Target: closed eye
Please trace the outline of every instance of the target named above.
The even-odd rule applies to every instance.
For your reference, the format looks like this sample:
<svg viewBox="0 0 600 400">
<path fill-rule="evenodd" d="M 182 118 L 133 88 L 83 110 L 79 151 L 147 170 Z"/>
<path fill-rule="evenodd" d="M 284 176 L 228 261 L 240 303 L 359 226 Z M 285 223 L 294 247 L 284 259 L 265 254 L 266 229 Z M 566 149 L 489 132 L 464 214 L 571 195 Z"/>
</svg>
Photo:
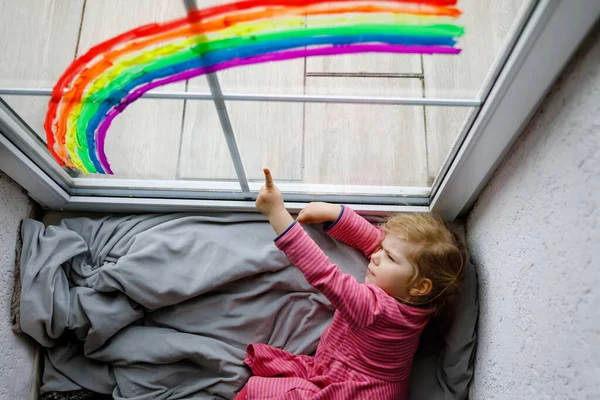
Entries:
<svg viewBox="0 0 600 400">
<path fill-rule="evenodd" d="M 384 252 L 389 259 L 393 262 L 398 264 L 398 263 L 392 256 L 387 249 L 382 246 L 380 246 L 384 251 Z"/>
</svg>

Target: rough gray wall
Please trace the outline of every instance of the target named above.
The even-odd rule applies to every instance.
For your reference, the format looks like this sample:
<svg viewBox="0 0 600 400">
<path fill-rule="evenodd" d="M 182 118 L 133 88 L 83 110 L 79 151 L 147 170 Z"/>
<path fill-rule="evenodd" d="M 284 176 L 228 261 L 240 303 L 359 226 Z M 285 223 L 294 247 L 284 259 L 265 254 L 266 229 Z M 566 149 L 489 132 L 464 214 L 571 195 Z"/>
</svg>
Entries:
<svg viewBox="0 0 600 400">
<path fill-rule="evenodd" d="M 30 206 L 28 196 L 24 193 L 22 188 L 0 171 L 0 400 L 14 400 L 28 399 L 32 377 L 33 365 L 33 349 L 30 344 L 21 337 L 16 337 L 11 328 L 10 309 L 13 281 L 13 274 L 15 258 L 15 247 L 17 240 L 18 230 L 21 220 L 29 215 Z"/>
<path fill-rule="evenodd" d="M 600 393 L 600 234 L 599 230 L 600 160 L 600 32 L 597 28 L 571 62 L 523 134 L 515 144 L 481 195 L 469 216 L 467 224 L 467 241 L 480 278 L 480 297 L 481 305 L 474 385 L 474 399 L 600 399 Z"/>
</svg>

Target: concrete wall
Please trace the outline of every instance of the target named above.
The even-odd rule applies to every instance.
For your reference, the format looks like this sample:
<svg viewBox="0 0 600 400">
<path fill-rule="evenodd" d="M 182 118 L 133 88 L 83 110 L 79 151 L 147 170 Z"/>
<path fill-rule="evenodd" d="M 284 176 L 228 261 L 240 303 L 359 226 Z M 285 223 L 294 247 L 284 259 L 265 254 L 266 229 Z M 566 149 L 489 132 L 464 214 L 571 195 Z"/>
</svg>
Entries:
<svg viewBox="0 0 600 400">
<path fill-rule="evenodd" d="M 10 308 L 13 282 L 13 274 L 15 258 L 15 246 L 17 242 L 18 230 L 21 220 L 29 215 L 31 205 L 28 197 L 21 187 L 0 171 L 0 400 L 15 400 L 28 399 L 32 380 L 33 360 L 33 348 L 27 340 L 14 334 L 11 328 Z"/>
<path fill-rule="evenodd" d="M 481 305 L 474 391 L 475 399 L 599 399 L 600 395 L 600 226 L 600 30 L 596 29 L 572 61 L 523 134 L 513 147 L 481 195 L 469 216 L 467 224 L 467 241 L 480 278 L 480 297 Z"/>
</svg>

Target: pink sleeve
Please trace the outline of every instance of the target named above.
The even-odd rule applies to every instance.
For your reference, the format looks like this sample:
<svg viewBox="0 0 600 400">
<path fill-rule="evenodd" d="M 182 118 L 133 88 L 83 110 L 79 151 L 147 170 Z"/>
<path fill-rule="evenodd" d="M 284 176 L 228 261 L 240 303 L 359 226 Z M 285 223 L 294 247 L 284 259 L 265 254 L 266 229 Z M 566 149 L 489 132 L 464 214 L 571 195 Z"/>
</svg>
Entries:
<svg viewBox="0 0 600 400">
<path fill-rule="evenodd" d="M 289 229 L 276 239 L 275 245 L 284 252 L 292 263 L 301 270 L 307 281 L 325 295 L 330 302 L 340 313 L 343 318 L 351 325 L 355 327 L 365 327 L 371 325 L 383 311 L 383 302 L 379 298 L 377 289 L 370 285 L 360 284 L 353 276 L 343 273 L 338 267 L 334 265 L 304 230 L 299 223 L 294 222 Z"/>
<path fill-rule="evenodd" d="M 382 228 L 374 226 L 347 206 L 342 206 L 342 210 L 337 220 L 331 225 L 325 227 L 325 232 L 335 238 L 344 242 L 354 248 L 360 251 L 368 258 L 381 243 L 385 235 Z"/>
</svg>

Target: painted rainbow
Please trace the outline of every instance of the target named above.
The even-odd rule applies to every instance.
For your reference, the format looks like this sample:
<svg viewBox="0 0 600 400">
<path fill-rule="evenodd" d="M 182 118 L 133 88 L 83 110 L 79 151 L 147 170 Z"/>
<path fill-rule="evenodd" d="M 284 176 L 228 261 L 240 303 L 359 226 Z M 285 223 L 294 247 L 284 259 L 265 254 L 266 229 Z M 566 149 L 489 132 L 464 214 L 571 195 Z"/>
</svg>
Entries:
<svg viewBox="0 0 600 400">
<path fill-rule="evenodd" d="M 368 1 L 346 0 L 243 0 L 191 12 L 185 17 L 170 22 L 145 25 L 119 35 L 93 47 L 70 65 L 54 87 L 44 125 L 48 148 L 59 164 L 80 170 L 84 173 L 113 173 L 104 150 L 107 131 L 114 118 L 125 110 L 127 106 L 153 88 L 234 67 L 306 57 L 357 53 L 458 54 L 457 39 L 464 34 L 463 28 L 452 23 L 461 13 L 455 6 L 457 0 L 384 0 Z"/>
</svg>

